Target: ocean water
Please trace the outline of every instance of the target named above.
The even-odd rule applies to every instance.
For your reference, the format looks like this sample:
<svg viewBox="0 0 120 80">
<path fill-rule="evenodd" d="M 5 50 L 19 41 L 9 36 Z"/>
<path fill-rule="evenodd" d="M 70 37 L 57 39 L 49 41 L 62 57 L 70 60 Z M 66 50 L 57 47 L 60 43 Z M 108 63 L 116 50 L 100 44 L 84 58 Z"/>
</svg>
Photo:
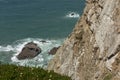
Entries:
<svg viewBox="0 0 120 80">
<path fill-rule="evenodd" d="M 19 65 L 38 66 L 43 66 L 47 65 L 47 62 L 54 56 L 48 55 L 49 50 L 54 47 L 60 46 L 63 42 L 64 40 L 70 33 L 74 27 L 75 24 L 79 18 L 83 11 L 85 4 L 85 0 L 0 0 L 0 61 L 3 63 L 10 63 Z M 19 54 L 24 45 L 31 41 L 35 42 L 42 50 L 42 53 L 40 54 L 36 57 L 32 59 L 21 60 L 17 60 L 16 55 Z M 47 42 L 45 43 L 41 43 L 41 40 L 45 40 Z"/>
</svg>

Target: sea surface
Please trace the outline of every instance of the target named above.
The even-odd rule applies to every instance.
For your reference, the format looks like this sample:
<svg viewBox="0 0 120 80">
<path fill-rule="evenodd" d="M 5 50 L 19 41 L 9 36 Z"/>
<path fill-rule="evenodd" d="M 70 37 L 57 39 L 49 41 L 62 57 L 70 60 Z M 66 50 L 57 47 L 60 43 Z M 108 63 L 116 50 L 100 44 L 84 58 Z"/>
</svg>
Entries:
<svg viewBox="0 0 120 80">
<path fill-rule="evenodd" d="M 43 67 L 47 65 L 48 61 L 54 56 L 49 55 L 48 52 L 54 47 L 60 46 L 63 42 L 66 37 L 70 34 L 74 27 L 74 26 L 82 13 L 85 5 L 85 0 L 0 0 L 0 62 L 5 63 L 20 65 L 25 66 L 39 66 Z M 36 57 L 32 59 L 20 60 L 18 60 L 15 56 L 19 54 L 24 45 L 32 41 L 37 44 L 42 49 L 42 53 L 40 54 Z M 42 43 L 43 40 L 47 41 L 45 42 L 47 43 Z"/>
</svg>

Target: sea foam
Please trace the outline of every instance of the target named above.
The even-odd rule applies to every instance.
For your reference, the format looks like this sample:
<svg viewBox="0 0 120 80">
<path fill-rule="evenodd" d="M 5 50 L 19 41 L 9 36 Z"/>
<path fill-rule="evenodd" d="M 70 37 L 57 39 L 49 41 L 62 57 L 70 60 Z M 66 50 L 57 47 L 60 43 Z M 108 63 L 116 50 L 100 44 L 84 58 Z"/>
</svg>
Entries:
<svg viewBox="0 0 120 80">
<path fill-rule="evenodd" d="M 8 56 L 10 51 L 11 52 L 12 50 L 12 56 L 8 57 L 10 58 L 9 64 L 10 63 L 23 66 L 33 66 L 38 67 L 38 66 L 42 67 L 46 67 L 46 66 L 48 62 L 53 56 L 48 54 L 48 53 L 53 47 L 57 47 L 61 45 L 64 39 L 53 39 L 55 40 L 51 39 L 52 40 L 47 39 L 33 38 L 28 38 L 26 39 L 18 40 L 14 42 L 10 45 L 4 46 L 0 46 L 0 54 L 3 54 L 3 52 L 7 53 Z M 16 56 L 20 53 L 25 44 L 29 43 L 27 42 L 33 42 L 37 44 L 42 50 L 42 51 L 39 55 L 32 59 L 18 60 Z M 5 60 L 0 60 L 1 61 L 7 61 Z M 5 57 L 7 56 L 3 56 L 1 57 Z M 4 58 L 3 58 L 1 59 L 6 59 Z"/>
<path fill-rule="evenodd" d="M 76 12 L 68 12 L 66 16 L 64 17 L 71 18 L 79 18 L 81 16 Z"/>
</svg>

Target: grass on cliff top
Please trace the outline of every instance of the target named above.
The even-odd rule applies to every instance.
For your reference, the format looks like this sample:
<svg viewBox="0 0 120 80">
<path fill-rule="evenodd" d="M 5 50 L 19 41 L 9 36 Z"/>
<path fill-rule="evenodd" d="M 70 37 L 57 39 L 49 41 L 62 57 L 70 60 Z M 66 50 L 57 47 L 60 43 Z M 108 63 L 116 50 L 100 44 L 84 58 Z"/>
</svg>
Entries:
<svg viewBox="0 0 120 80">
<path fill-rule="evenodd" d="M 63 76 L 59 74 L 55 73 L 52 71 L 48 71 L 41 68 L 29 67 L 18 66 L 14 65 L 4 64 L 0 64 L 0 80 L 70 80 L 72 79 L 66 76 Z"/>
</svg>

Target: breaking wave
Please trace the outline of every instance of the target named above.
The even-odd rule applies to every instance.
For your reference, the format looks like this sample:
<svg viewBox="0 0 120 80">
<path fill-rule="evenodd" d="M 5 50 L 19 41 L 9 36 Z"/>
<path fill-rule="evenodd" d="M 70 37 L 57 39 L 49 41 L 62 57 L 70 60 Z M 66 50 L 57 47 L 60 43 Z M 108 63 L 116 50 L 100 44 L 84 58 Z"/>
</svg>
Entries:
<svg viewBox="0 0 120 80">
<path fill-rule="evenodd" d="M 1 57 L 0 61 L 14 64 L 24 66 L 33 66 L 38 67 L 38 66 L 42 67 L 46 67 L 46 66 L 48 62 L 53 56 L 48 54 L 48 53 L 50 50 L 51 49 L 54 47 L 57 47 L 61 45 L 64 39 L 56 39 L 52 40 L 46 39 L 32 38 L 28 38 L 26 39 L 18 40 L 14 42 L 10 45 L 4 46 L 0 46 L 0 55 L 2 58 Z M 16 57 L 16 55 L 18 55 L 24 46 L 24 45 L 28 43 L 29 42 L 33 42 L 37 44 L 42 50 L 42 51 L 39 55 L 32 59 L 18 60 Z"/>
<path fill-rule="evenodd" d="M 79 18 L 81 16 L 76 12 L 71 12 L 67 13 L 68 14 L 64 17 L 71 18 Z"/>
</svg>

